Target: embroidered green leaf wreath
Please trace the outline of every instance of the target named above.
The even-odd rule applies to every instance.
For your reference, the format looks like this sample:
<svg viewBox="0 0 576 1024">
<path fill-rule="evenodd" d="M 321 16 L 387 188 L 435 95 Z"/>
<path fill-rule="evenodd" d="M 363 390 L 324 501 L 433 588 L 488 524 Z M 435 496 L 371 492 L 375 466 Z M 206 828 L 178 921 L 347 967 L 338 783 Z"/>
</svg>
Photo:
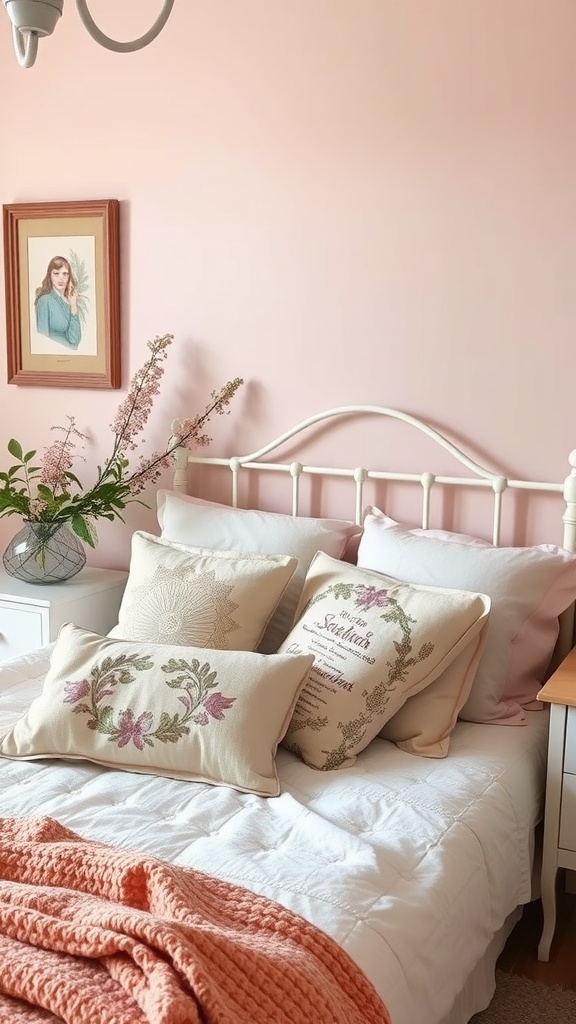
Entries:
<svg viewBox="0 0 576 1024">
<path fill-rule="evenodd" d="M 412 694 L 419 692 L 445 668 L 459 651 L 467 633 L 484 610 L 484 603 L 474 594 L 461 591 L 407 585 L 378 573 L 347 565 L 318 552 L 308 573 L 295 625 L 280 650 L 289 653 L 311 653 L 316 657 L 298 701 L 284 743 L 310 765 L 325 770 L 351 765 L 356 754 L 364 748 Z"/>
<path fill-rule="evenodd" d="M 129 707 L 115 714 L 113 706 L 103 702 L 114 693 L 115 689 L 138 681 L 138 673 L 150 671 L 154 664 L 151 657 L 121 654 L 116 657 L 108 656 L 92 667 L 89 678 L 65 682 L 64 703 L 74 704 L 73 713 L 88 715 L 87 728 L 108 736 L 111 742 L 123 747 L 131 742 L 141 751 L 145 745 L 153 747 L 155 740 L 164 743 L 175 743 L 190 732 L 189 722 L 205 727 L 211 719 L 221 720 L 237 698 L 224 696 L 221 692 L 210 692 L 216 685 L 217 675 L 208 662 L 201 664 L 198 659 L 170 659 L 160 667 L 162 672 L 173 677 L 164 679 L 167 686 L 180 692 L 177 699 L 184 705 L 184 712 L 171 714 L 163 709 L 156 723 L 152 712 L 144 711 L 137 718 Z"/>
<path fill-rule="evenodd" d="M 0 732 L 0 758 L 28 759 L 53 758 L 91 761 L 100 767 L 225 786 L 264 796 L 276 796 L 281 791 L 274 758 L 313 660 L 313 655 L 264 655 L 250 651 L 225 650 L 103 637 L 67 622 L 61 627 L 41 690 L 7 732 Z"/>
<path fill-rule="evenodd" d="M 397 683 L 405 681 L 411 668 L 431 655 L 435 645 L 427 640 L 421 645 L 417 653 L 413 655 L 412 636 L 412 625 L 416 625 L 416 620 L 406 613 L 388 589 L 365 584 L 335 583 L 312 598 L 305 610 L 305 614 L 320 602 L 330 597 L 337 601 L 347 601 L 359 610 L 386 609 L 379 617 L 383 622 L 398 625 L 402 639 L 391 641 L 397 656 L 393 662 L 389 658 L 381 665 L 388 668 L 387 679 L 382 678 L 370 691 L 363 689 L 364 707 L 348 722 L 339 721 L 336 728 L 343 734 L 338 746 L 330 750 L 321 750 L 326 759 L 323 768 L 328 770 L 340 767 L 347 760 L 350 751 L 357 748 L 361 743 L 369 726 L 377 716 L 379 721 L 385 714 L 388 703 Z M 301 730 L 306 728 L 319 733 L 328 723 L 327 717 L 320 718 L 309 715 L 298 718 L 298 707 L 290 726 L 287 745 L 302 757 L 302 752 L 293 737 Z M 364 648 L 369 640 L 355 632 L 353 627 L 340 626 L 331 618 L 325 627 L 334 636 L 342 637 L 348 642 Z"/>
</svg>

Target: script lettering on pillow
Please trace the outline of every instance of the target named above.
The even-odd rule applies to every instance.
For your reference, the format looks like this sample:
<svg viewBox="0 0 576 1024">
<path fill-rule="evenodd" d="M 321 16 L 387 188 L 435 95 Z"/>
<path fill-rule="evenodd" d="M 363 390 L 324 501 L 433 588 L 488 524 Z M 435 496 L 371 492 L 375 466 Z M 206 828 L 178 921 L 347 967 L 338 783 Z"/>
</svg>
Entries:
<svg viewBox="0 0 576 1024">
<path fill-rule="evenodd" d="M 313 767 L 326 770 L 352 765 L 356 755 L 365 748 L 410 696 L 426 688 L 462 651 L 483 627 L 491 605 L 485 595 L 438 588 L 408 586 L 380 573 L 361 570 L 318 553 L 312 563 L 304 587 L 295 625 L 280 650 L 285 653 L 312 654 L 315 659 L 297 703 L 283 743 Z"/>
</svg>

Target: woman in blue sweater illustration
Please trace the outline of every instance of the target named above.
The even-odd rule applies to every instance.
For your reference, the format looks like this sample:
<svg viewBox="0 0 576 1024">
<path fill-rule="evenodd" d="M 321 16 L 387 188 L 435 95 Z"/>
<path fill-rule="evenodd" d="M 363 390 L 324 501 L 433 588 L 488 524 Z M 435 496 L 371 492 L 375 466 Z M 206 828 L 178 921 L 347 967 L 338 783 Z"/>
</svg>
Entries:
<svg viewBox="0 0 576 1024">
<path fill-rule="evenodd" d="M 81 328 L 77 305 L 77 285 L 68 260 L 61 256 L 55 256 L 49 262 L 44 280 L 36 292 L 35 302 L 37 331 L 69 349 L 76 350 L 81 342 Z"/>
</svg>

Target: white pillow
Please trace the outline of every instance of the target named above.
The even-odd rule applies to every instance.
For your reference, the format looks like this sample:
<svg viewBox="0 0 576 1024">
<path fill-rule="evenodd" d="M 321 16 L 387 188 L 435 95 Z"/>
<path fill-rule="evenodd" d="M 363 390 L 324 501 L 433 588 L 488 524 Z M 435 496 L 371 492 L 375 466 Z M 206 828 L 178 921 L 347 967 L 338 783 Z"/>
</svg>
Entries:
<svg viewBox="0 0 576 1024">
<path fill-rule="evenodd" d="M 137 530 L 133 535 L 129 575 L 119 611 L 119 622 L 109 633 L 109 637 L 236 650 L 255 650 L 272 615 L 296 568 L 296 559 L 283 555 L 263 555 L 214 550 L 174 543 Z"/>
<path fill-rule="evenodd" d="M 358 565 L 389 574 L 410 583 L 425 585 L 454 587 L 487 594 L 493 601 L 486 643 L 470 694 L 459 714 L 460 718 L 478 723 L 524 724 L 523 707 L 528 707 L 541 687 L 558 635 L 558 616 L 576 597 L 576 557 L 563 549 L 552 545 L 525 547 L 497 547 L 444 540 L 386 524 L 381 515 L 367 514 L 358 553 Z"/>
<path fill-rule="evenodd" d="M 296 657 L 156 644 L 103 638 L 67 622 L 61 627 L 41 693 L 9 731 L 0 738 L 0 756 L 15 759 L 61 758 L 71 760 L 87 760 L 112 768 L 191 781 L 202 781 L 264 796 L 277 796 L 280 789 L 275 763 L 276 746 L 285 733 L 299 691 L 312 661 L 310 656 Z"/>
<path fill-rule="evenodd" d="M 376 506 L 370 505 L 364 509 L 363 522 L 368 514 L 376 517 L 381 521 L 382 525 L 387 527 L 394 526 L 399 526 L 413 534 L 459 543 L 464 543 L 476 546 L 491 546 L 491 542 L 479 538 L 475 536 L 449 530 L 429 528 L 416 527 L 400 521 L 400 523 L 388 515 Z"/>
<path fill-rule="evenodd" d="M 408 699 L 432 683 L 472 642 L 483 629 L 491 606 L 485 595 L 452 590 L 408 585 L 376 572 L 364 571 L 318 552 L 308 571 L 294 627 L 279 650 L 287 654 L 313 654 L 315 659 L 299 697 L 283 743 L 314 768 L 325 770 L 348 767 Z M 461 665 L 462 675 L 468 669 Z"/>
<path fill-rule="evenodd" d="M 349 539 L 359 534 L 361 530 L 359 526 L 349 521 L 294 516 L 255 510 L 237 509 L 205 501 L 176 492 L 160 489 L 157 494 L 158 520 L 163 538 L 180 543 L 222 550 L 259 553 L 274 553 L 293 556 L 297 559 L 297 568 L 267 628 L 259 648 L 262 653 L 275 652 L 290 630 L 307 570 L 316 552 L 320 550 L 336 558 L 341 557 Z"/>
</svg>

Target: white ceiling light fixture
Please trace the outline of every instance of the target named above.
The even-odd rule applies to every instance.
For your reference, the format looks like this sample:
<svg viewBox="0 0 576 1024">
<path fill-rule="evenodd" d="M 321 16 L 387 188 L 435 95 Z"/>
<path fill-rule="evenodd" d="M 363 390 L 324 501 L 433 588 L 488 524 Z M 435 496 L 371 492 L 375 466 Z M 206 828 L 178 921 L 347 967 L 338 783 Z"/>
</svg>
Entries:
<svg viewBox="0 0 576 1024">
<path fill-rule="evenodd" d="M 25 68 L 32 67 L 36 58 L 39 38 L 51 35 L 62 13 L 64 0 L 2 0 L 12 23 L 15 52 L 20 65 Z M 76 6 L 81 20 L 91 37 L 103 47 L 121 53 L 132 52 L 143 48 L 156 38 L 166 23 L 174 5 L 174 0 L 164 0 L 163 8 L 151 28 L 141 36 L 133 40 L 124 42 L 115 40 L 104 34 L 95 23 L 88 9 L 86 0 L 76 0 Z"/>
</svg>

